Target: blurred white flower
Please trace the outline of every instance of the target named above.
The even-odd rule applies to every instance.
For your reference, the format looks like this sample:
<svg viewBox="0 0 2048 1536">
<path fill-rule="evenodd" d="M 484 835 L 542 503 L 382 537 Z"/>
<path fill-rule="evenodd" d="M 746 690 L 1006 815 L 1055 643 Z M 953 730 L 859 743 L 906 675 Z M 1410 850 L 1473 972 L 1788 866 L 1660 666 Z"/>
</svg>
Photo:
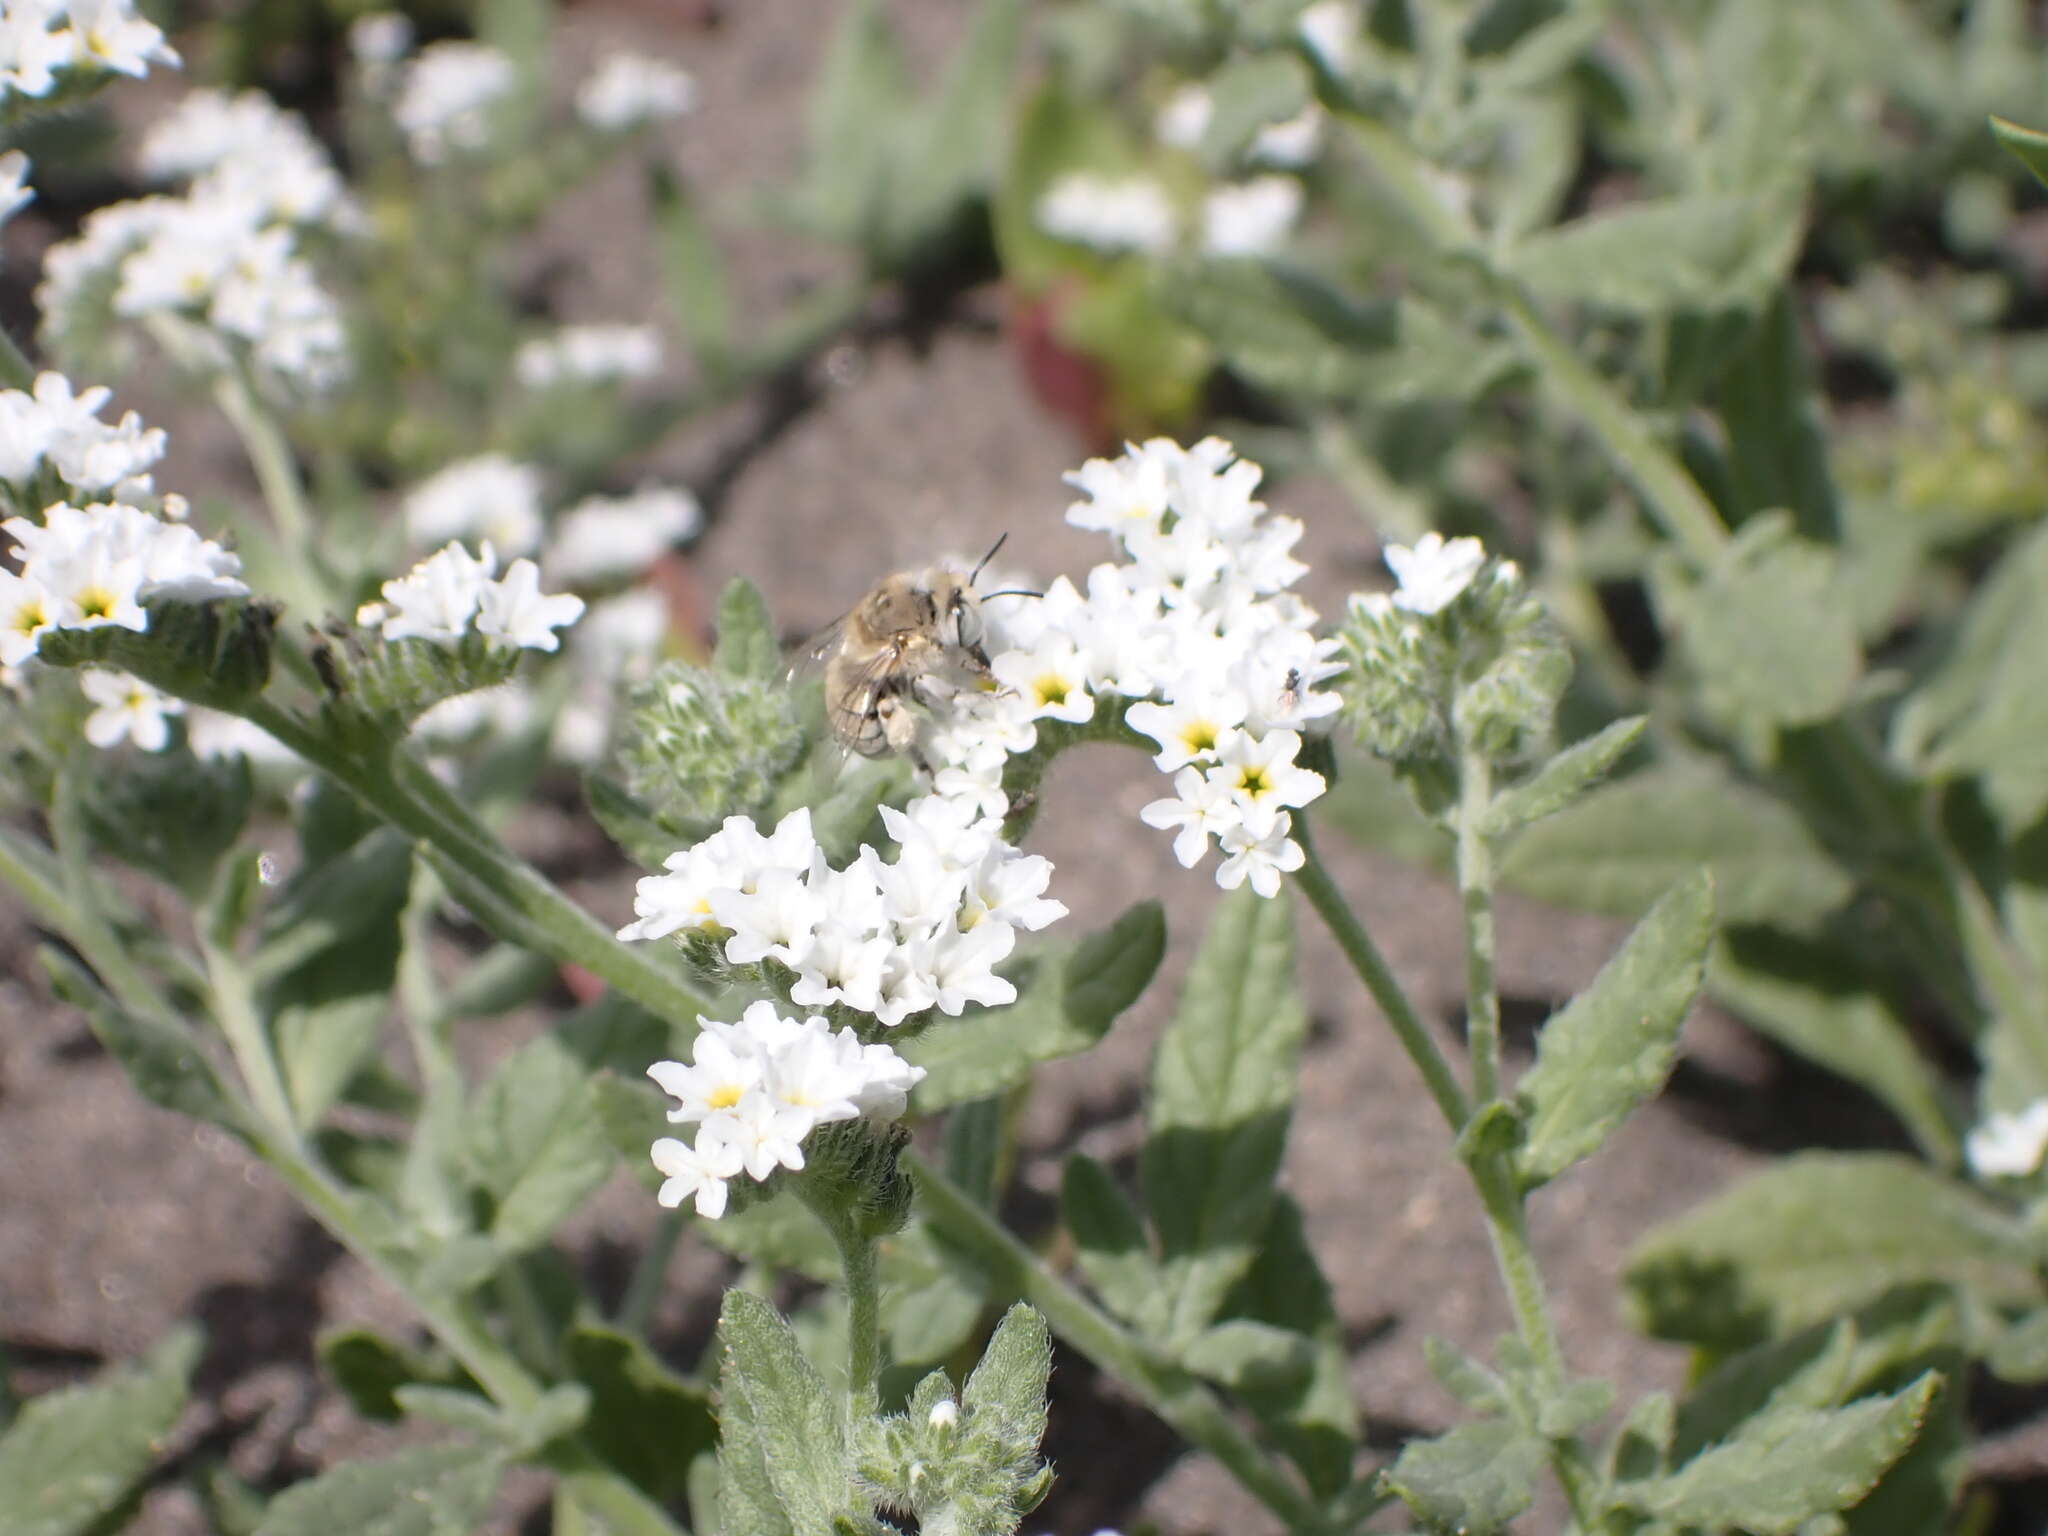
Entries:
<svg viewBox="0 0 2048 1536">
<path fill-rule="evenodd" d="M 34 199 L 35 193 L 27 183 L 32 167 L 28 156 L 20 150 L 9 150 L 0 154 L 0 225 L 4 223 Z"/>
<path fill-rule="evenodd" d="M 1198 83 L 1189 82 L 1180 86 L 1167 98 L 1154 119 L 1154 134 L 1159 141 L 1171 147 L 1193 150 L 1199 147 L 1213 115 L 1213 102 L 1208 88 Z"/>
<path fill-rule="evenodd" d="M 668 549 L 697 532 L 702 522 L 701 508 L 688 490 L 649 485 L 623 497 L 589 497 L 565 513 L 557 522 L 542 560 L 552 580 L 572 584 L 593 583 L 641 574 Z"/>
<path fill-rule="evenodd" d="M 1296 20 L 1297 33 L 1325 67 L 1340 76 L 1348 72 L 1361 38 L 1362 7 L 1354 0 L 1319 0 L 1300 13 Z"/>
<path fill-rule="evenodd" d="M 0 11 L 0 101 L 13 94 L 35 97 L 47 95 L 56 85 L 56 71 L 73 63 L 77 52 L 77 39 L 69 28 L 60 24 L 67 18 L 62 0 L 10 0 Z"/>
<path fill-rule="evenodd" d="M 596 324 L 564 327 L 553 335 L 524 342 L 515 355 L 514 372 L 522 387 L 538 390 L 563 386 L 601 384 L 651 377 L 659 371 L 662 353 L 659 334 L 651 326 L 630 324 Z"/>
<path fill-rule="evenodd" d="M 512 60 L 499 50 L 481 42 L 445 41 L 428 45 L 406 65 L 392 112 L 416 161 L 428 166 L 444 163 L 452 152 L 473 153 L 488 146 L 492 127 L 492 108 L 518 86 L 517 72 Z"/>
<path fill-rule="evenodd" d="M 1982 1177 L 2024 1177 L 2039 1168 L 2048 1149 L 2048 1099 L 2037 1100 L 2016 1112 L 1991 1114 L 1966 1137 L 1966 1154 L 1973 1170 Z"/>
<path fill-rule="evenodd" d="M 453 539 L 483 538 L 512 556 L 529 554 L 539 546 L 543 529 L 540 470 L 493 452 L 451 463 L 412 489 L 404 499 L 404 516 L 408 534 L 416 545 L 431 546 Z"/>
<path fill-rule="evenodd" d="M 107 749 L 130 739 L 140 751 L 161 752 L 170 742 L 169 718 L 184 712 L 184 702 L 129 674 L 90 668 L 79 675 L 81 690 L 96 707 L 84 723 L 84 735 L 91 746 Z"/>
<path fill-rule="evenodd" d="M 453 541 L 416 565 L 405 576 L 387 581 L 381 587 L 382 601 L 363 605 L 356 615 L 358 625 L 379 629 L 387 641 L 411 638 L 453 643 L 467 633 L 496 566 L 496 554 L 488 542 L 483 543 L 481 556 L 473 556 L 462 543 Z"/>
<path fill-rule="evenodd" d="M 577 90 L 575 100 L 576 113 L 586 124 L 605 132 L 621 132 L 650 122 L 681 117 L 695 105 L 696 89 L 692 76 L 675 65 L 639 54 L 617 53 L 607 56 Z"/>
<path fill-rule="evenodd" d="M 582 599 L 572 594 L 545 595 L 539 589 L 539 569 L 529 558 L 514 561 L 502 578 L 481 588 L 475 628 L 485 638 L 522 648 L 554 653 L 561 643 L 554 631 L 575 624 L 586 607 Z"/>
<path fill-rule="evenodd" d="M 73 65 L 83 68 L 97 68 L 138 78 L 146 75 L 149 63 L 179 66 L 180 56 L 170 47 L 161 29 L 136 13 L 134 0 L 69 0 L 66 8 L 74 43 Z"/>
<path fill-rule="evenodd" d="M 728 1181 L 742 1172 L 742 1153 L 718 1131 L 708 1127 L 698 1135 L 695 1147 L 674 1138 L 658 1138 L 651 1147 L 652 1160 L 665 1179 L 656 1196 L 662 1206 L 673 1208 L 690 1198 L 698 1215 L 715 1220 L 722 1216 L 728 1203 Z"/>
<path fill-rule="evenodd" d="M 1321 107 L 1312 102 L 1292 118 L 1263 126 L 1254 134 L 1246 152 L 1252 163 L 1287 169 L 1298 169 L 1311 163 L 1319 152 L 1325 127 L 1325 115 Z"/>
<path fill-rule="evenodd" d="M 351 53 L 359 66 L 367 70 L 380 70 L 394 64 L 410 51 L 414 38 L 414 29 L 410 18 L 399 12 L 385 11 L 360 14 L 349 26 L 348 40 Z"/>
<path fill-rule="evenodd" d="M 1205 196 L 1201 211 L 1203 247 L 1211 254 L 1221 256 L 1254 256 L 1270 254 L 1284 245 L 1300 215 L 1305 195 L 1301 183 L 1290 176 L 1270 175 L 1216 188 Z"/>
<path fill-rule="evenodd" d="M 1383 548 L 1383 557 L 1400 584 L 1391 599 L 1394 606 L 1424 616 L 1436 614 L 1453 602 L 1470 584 L 1485 561 L 1485 550 L 1477 538 L 1463 537 L 1447 541 L 1433 530 L 1421 536 L 1412 548 L 1392 543 Z"/>
<path fill-rule="evenodd" d="M 1034 214 L 1041 229 L 1054 237 L 1107 252 L 1162 253 L 1173 245 L 1178 233 L 1178 218 L 1163 186 L 1152 178 L 1140 175 L 1113 178 L 1086 172 L 1071 172 L 1059 178 L 1039 200 Z"/>
</svg>

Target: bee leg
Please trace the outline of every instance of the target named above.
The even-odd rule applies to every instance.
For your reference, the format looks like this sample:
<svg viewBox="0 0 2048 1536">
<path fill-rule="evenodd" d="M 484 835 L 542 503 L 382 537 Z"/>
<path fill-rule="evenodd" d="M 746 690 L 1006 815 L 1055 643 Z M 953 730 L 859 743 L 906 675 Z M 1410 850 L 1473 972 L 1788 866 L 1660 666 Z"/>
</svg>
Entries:
<svg viewBox="0 0 2048 1536">
<path fill-rule="evenodd" d="M 932 770 L 918 743 L 919 722 L 915 712 L 898 696 L 889 693 L 876 702 L 875 714 L 889 747 L 909 758 L 916 769 L 928 778 L 932 777 Z"/>
</svg>

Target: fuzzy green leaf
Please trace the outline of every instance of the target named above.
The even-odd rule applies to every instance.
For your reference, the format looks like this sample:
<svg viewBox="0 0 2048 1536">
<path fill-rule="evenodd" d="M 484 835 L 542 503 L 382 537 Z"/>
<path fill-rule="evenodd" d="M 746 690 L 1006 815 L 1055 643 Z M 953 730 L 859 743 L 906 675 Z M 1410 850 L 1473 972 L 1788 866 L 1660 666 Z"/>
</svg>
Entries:
<svg viewBox="0 0 2048 1536">
<path fill-rule="evenodd" d="M 1428 1336 L 1422 1341 L 1426 1364 L 1437 1382 L 1469 1409 L 1479 1414 L 1501 1414 L 1509 1407 L 1505 1385 L 1496 1374 L 1451 1341 L 1435 1336 Z"/>
<path fill-rule="evenodd" d="M 778 680 L 783 669 L 781 648 L 766 601 L 755 584 L 740 576 L 727 586 L 720 600 L 717 619 L 717 640 L 713 663 L 715 670 L 726 675 L 772 682 Z"/>
<path fill-rule="evenodd" d="M 139 1360 L 109 1370 L 89 1384 L 46 1393 L 25 1404 L 0 1438 L 0 1530 L 11 1536 L 83 1536 L 102 1529 L 101 1520 L 119 1508 L 161 1454 L 161 1442 L 173 1429 L 185 1406 L 188 1378 L 202 1348 L 198 1330 L 186 1326 L 169 1334 Z"/>
<path fill-rule="evenodd" d="M 733 310 L 730 277 L 709 226 L 689 186 L 668 165 L 656 162 L 647 171 L 648 205 L 669 308 L 699 367 L 715 375 L 728 364 L 732 347 L 731 317 Z"/>
<path fill-rule="evenodd" d="M 1835 1410 L 1790 1406 L 1770 1408 L 1747 1421 L 1730 1440 L 1703 1452 L 1670 1475 L 1618 1488 L 1617 1497 L 1628 1507 L 1678 1526 L 1753 1531 L 1759 1536 L 1790 1536 L 1812 1518 L 1850 1508 L 1863 1497 L 1912 1442 L 1941 1382 L 1930 1372 L 1895 1395 L 1869 1398 Z"/>
<path fill-rule="evenodd" d="M 1559 906 L 1638 918 L 1666 891 L 1703 865 L 1713 874 L 1717 910 L 1724 922 L 1775 922 L 1801 932 L 1815 927 L 1852 894 L 1853 883 L 1817 844 L 1797 816 L 1773 797 L 1723 779 L 1658 772 L 1601 787 L 1524 832 L 1502 860 L 1503 881 L 1523 893 Z"/>
<path fill-rule="evenodd" d="M 1547 1463 L 1548 1448 L 1543 1440 L 1504 1420 L 1485 1420 L 1462 1425 L 1435 1439 L 1409 1443 L 1386 1474 L 1387 1485 L 1428 1526 L 1481 1536 L 1501 1530 L 1532 1502 L 1536 1479 Z"/>
<path fill-rule="evenodd" d="M 1251 1268 L 1272 1202 L 1286 1137 L 1306 1016 L 1294 989 L 1294 951 L 1290 904 L 1243 889 L 1222 899 L 1187 978 L 1179 1013 L 1159 1046 L 1152 1076 L 1142 1174 L 1146 1199 L 1159 1242 L 1169 1303 L 1166 1337 L 1189 1340 L 1214 1318 L 1225 1293 Z"/>
<path fill-rule="evenodd" d="M 1235 371 L 1255 384 L 1283 393 L 1346 401 L 1374 389 L 1378 365 L 1400 339 L 1398 312 L 1391 303 L 1359 301 L 1307 270 L 1276 261 L 1229 260 L 1207 262 L 1174 269 L 1163 276 L 1160 297 L 1168 310 L 1206 336 Z"/>
<path fill-rule="evenodd" d="M 1188 1369 L 1240 1393 L 1251 1392 L 1298 1395 L 1306 1385 L 1314 1366 L 1314 1345 L 1305 1335 L 1287 1328 L 1247 1319 L 1231 1319 L 1217 1324 L 1200 1334 L 1181 1352 L 1180 1361 Z"/>
<path fill-rule="evenodd" d="M 984 1283 L 981 1272 L 958 1258 L 924 1226 L 913 1226 L 882 1240 L 879 1261 L 883 1327 L 889 1342 L 889 1357 L 896 1366 L 918 1366 L 947 1360 L 975 1331 L 983 1315 Z"/>
<path fill-rule="evenodd" d="M 961 1408 L 979 1427 L 992 1419 L 1004 1426 L 1004 1438 L 1014 1452 L 1035 1451 L 1046 1431 L 1048 1409 L 1046 1392 L 1052 1364 L 1051 1336 L 1043 1316 L 1027 1304 L 1018 1301 L 1006 1312 L 965 1385 L 960 1398 Z"/>
<path fill-rule="evenodd" d="M 765 1530 L 761 1510 L 781 1513 L 784 1529 L 803 1533 L 831 1531 L 837 1517 L 852 1514 L 852 1457 L 839 1400 L 801 1351 L 793 1331 L 768 1302 L 747 1292 L 732 1289 L 725 1294 L 718 1327 L 722 1351 L 721 1392 L 723 1437 L 720 1460 L 727 1528 L 736 1531 Z"/>
<path fill-rule="evenodd" d="M 1869 987 L 1861 966 L 1848 954 L 1766 929 L 1748 928 L 1727 934 L 1713 956 L 1709 989 L 1714 1000 L 1772 1039 L 1855 1082 L 1891 1109 L 1930 1157 L 1952 1166 L 1959 1153 L 1959 1142 L 1943 1104 L 1937 1071 L 1921 1052 L 1893 1005 Z"/>
<path fill-rule="evenodd" d="M 1794 536 L 1784 514 L 1772 514 L 1747 524 L 1703 583 L 1685 596 L 1678 612 L 1680 638 L 1712 703 L 1730 719 L 1786 726 L 1809 724 L 1835 715 L 1848 702 L 1862 667 L 1853 611 L 1845 599 L 1837 561 L 1829 548 Z"/>
<path fill-rule="evenodd" d="M 558 1037 L 541 1035 L 507 1059 L 484 1085 L 466 1114 L 463 1129 L 466 1161 L 477 1184 L 496 1198 L 489 1234 L 502 1247 L 515 1252 L 540 1244 L 606 1180 L 615 1164 L 615 1153 L 600 1120 L 590 1075 Z"/>
<path fill-rule="evenodd" d="M 687 1493 L 689 1466 L 696 1455 L 715 1446 L 717 1435 L 709 1394 L 659 1361 L 640 1338 L 588 1321 L 574 1326 L 562 1340 L 563 1367 L 589 1390 L 592 1398 L 582 1437 L 612 1466 L 659 1503 L 671 1503 Z"/>
<path fill-rule="evenodd" d="M 183 1026 L 167 1017 L 132 1015 L 121 1009 L 69 955 L 46 946 L 36 951 L 58 998 L 83 1010 L 95 1036 L 123 1067 L 139 1094 L 154 1104 L 242 1134 L 243 1111 L 196 1040 Z"/>
<path fill-rule="evenodd" d="M 437 1364 L 367 1328 L 325 1331 L 316 1341 L 316 1352 L 322 1367 L 346 1396 L 357 1413 L 379 1422 L 394 1422 L 403 1415 L 395 1394 L 402 1387 L 421 1385 L 438 1386 L 468 1386 L 467 1374 L 449 1364 Z"/>
<path fill-rule="evenodd" d="M 1679 1031 L 1699 992 L 1707 951 L 1714 933 L 1712 883 L 1699 871 L 1662 899 L 1583 993 L 1545 1024 L 1539 1036 L 1537 1060 L 1517 1088 L 1528 1109 L 1519 1171 L 1527 1182 L 1540 1184 L 1593 1153 L 1636 1107 L 1659 1091 L 1675 1060 Z"/>
<path fill-rule="evenodd" d="M 484 1519 L 507 1465 L 506 1451 L 500 1446 L 468 1443 L 441 1443 L 413 1448 L 387 1457 L 350 1461 L 284 1491 L 268 1507 L 256 1536 L 330 1536 L 345 1531 L 360 1536 L 470 1536 Z"/>
<path fill-rule="evenodd" d="M 1648 719 L 1640 716 L 1617 721 L 1556 755 L 1527 780 L 1500 795 L 1485 814 L 1483 829 L 1488 835 L 1501 836 L 1566 808 L 1599 782 L 1640 740 Z"/>
<path fill-rule="evenodd" d="M 2018 1223 L 1972 1190 L 1909 1158 L 1894 1155 L 1806 1153 L 1776 1164 L 1650 1235 L 1632 1254 L 1627 1277 L 1630 1309 L 1644 1332 L 1717 1349 L 1737 1349 L 1858 1305 L 1897 1285 L 1918 1282 L 1952 1283 L 1986 1303 L 2031 1303 L 2039 1294 L 2031 1273 L 2035 1249 Z"/>
<path fill-rule="evenodd" d="M 1278 51 L 1245 56 L 1229 62 L 1208 79 L 1211 109 L 1200 147 L 1202 156 L 1214 170 L 1225 170 L 1240 157 L 1259 129 L 1293 118 L 1310 103 L 1311 93 L 1307 69 L 1295 55 Z"/>
<path fill-rule="evenodd" d="M 1063 1214 L 1084 1274 L 1108 1309 L 1143 1332 L 1157 1332 L 1164 1322 L 1160 1312 L 1163 1295 L 1159 1266 L 1154 1258 L 1141 1215 L 1107 1168 L 1083 1153 L 1073 1153 L 1065 1165 L 1062 1190 Z"/>
<path fill-rule="evenodd" d="M 2037 181 L 2048 187 L 2048 133 L 2021 125 L 1993 114 L 1988 120 L 1991 132 L 2001 145 L 2025 166 Z"/>
<path fill-rule="evenodd" d="M 1156 901 L 1135 903 L 1108 928 L 1087 937 L 1071 949 L 1038 958 L 1016 1004 L 977 1009 L 903 1044 L 901 1054 L 928 1074 L 912 1096 L 918 1111 L 925 1112 L 1001 1093 L 1025 1080 L 1037 1064 L 1091 1049 L 1149 982 L 1164 951 L 1165 929 L 1162 910 Z"/>
<path fill-rule="evenodd" d="M 873 223 L 887 203 L 891 162 L 902 119 L 898 109 L 908 97 L 908 70 L 899 39 L 883 7 L 871 0 L 859 0 L 841 9 L 820 74 L 811 94 L 805 160 L 801 184 L 792 190 L 792 209 L 809 229 L 824 237 L 865 246 L 874 234 Z"/>
<path fill-rule="evenodd" d="M 980 0 L 970 32 L 954 56 L 936 96 L 906 127 L 904 149 L 897 162 L 891 188 L 887 247 L 899 260 L 913 257 L 922 243 L 947 234 L 971 201 L 988 193 L 1000 168 L 1011 118 L 1024 13 L 1021 0 Z"/>
</svg>

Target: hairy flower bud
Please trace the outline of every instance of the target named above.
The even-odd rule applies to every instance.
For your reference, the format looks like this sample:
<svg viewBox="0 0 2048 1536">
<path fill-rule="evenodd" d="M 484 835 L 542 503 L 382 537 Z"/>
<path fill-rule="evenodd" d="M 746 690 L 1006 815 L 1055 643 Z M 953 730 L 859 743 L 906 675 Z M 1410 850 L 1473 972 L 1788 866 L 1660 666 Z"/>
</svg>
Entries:
<svg viewBox="0 0 2048 1536">
<path fill-rule="evenodd" d="M 767 807 L 779 783 L 801 756 L 806 741 L 790 691 L 771 682 L 670 663 L 631 693 L 625 717 L 625 738 L 618 758 L 630 790 L 663 825 L 684 836 L 708 832 L 729 815 L 755 815 Z"/>
</svg>

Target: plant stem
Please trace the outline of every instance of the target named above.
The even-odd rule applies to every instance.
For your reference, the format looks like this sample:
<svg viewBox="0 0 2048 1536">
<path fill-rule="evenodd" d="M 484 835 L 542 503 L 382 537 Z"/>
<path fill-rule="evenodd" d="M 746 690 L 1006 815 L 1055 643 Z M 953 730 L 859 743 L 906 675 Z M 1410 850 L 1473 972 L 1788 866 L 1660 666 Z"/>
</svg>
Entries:
<svg viewBox="0 0 2048 1536">
<path fill-rule="evenodd" d="M 301 1146 L 303 1134 L 274 1047 L 258 1009 L 248 973 L 237 957 L 216 942 L 201 928 L 199 942 L 209 984 L 213 1012 L 250 1095 L 251 1103 L 269 1131 L 295 1150 Z"/>
<path fill-rule="evenodd" d="M 1461 755 L 1461 793 L 1456 824 L 1457 844 L 1456 869 L 1465 929 L 1467 988 L 1467 1042 L 1472 1061 L 1472 1099 L 1484 1105 L 1499 1097 L 1501 1052 L 1499 999 L 1495 979 L 1495 938 L 1492 896 L 1491 850 L 1482 827 L 1492 802 L 1491 766 L 1482 752 L 1467 748 Z"/>
<path fill-rule="evenodd" d="M 1244 1432 L 1208 1387 L 1175 1366 L 1155 1360 L 1140 1342 L 1057 1276 L 1000 1222 L 918 1153 L 906 1152 L 904 1162 L 916 1177 L 920 1206 L 935 1231 L 975 1258 L 994 1291 L 1035 1305 L 1060 1339 L 1134 1392 L 1163 1421 L 1226 1468 L 1242 1487 L 1297 1533 L 1322 1530 L 1323 1518 L 1314 1500 Z"/>
<path fill-rule="evenodd" d="M 1416 1014 L 1404 990 L 1321 861 L 1311 837 L 1308 816 L 1298 813 L 1294 819 L 1294 837 L 1304 851 L 1305 863 L 1293 878 L 1323 919 L 1420 1072 L 1445 1121 L 1454 1135 L 1463 1129 L 1471 1113 L 1467 1097 L 1439 1046 Z"/>
<path fill-rule="evenodd" d="M 28 391 L 32 389 L 37 369 L 21 348 L 6 331 L 4 327 L 0 327 L 0 386 Z"/>
<path fill-rule="evenodd" d="M 666 1279 L 666 1273 L 684 1226 L 684 1218 L 679 1211 L 664 1211 L 649 1236 L 635 1265 L 615 1320 L 620 1330 L 645 1336 Z"/>
</svg>

